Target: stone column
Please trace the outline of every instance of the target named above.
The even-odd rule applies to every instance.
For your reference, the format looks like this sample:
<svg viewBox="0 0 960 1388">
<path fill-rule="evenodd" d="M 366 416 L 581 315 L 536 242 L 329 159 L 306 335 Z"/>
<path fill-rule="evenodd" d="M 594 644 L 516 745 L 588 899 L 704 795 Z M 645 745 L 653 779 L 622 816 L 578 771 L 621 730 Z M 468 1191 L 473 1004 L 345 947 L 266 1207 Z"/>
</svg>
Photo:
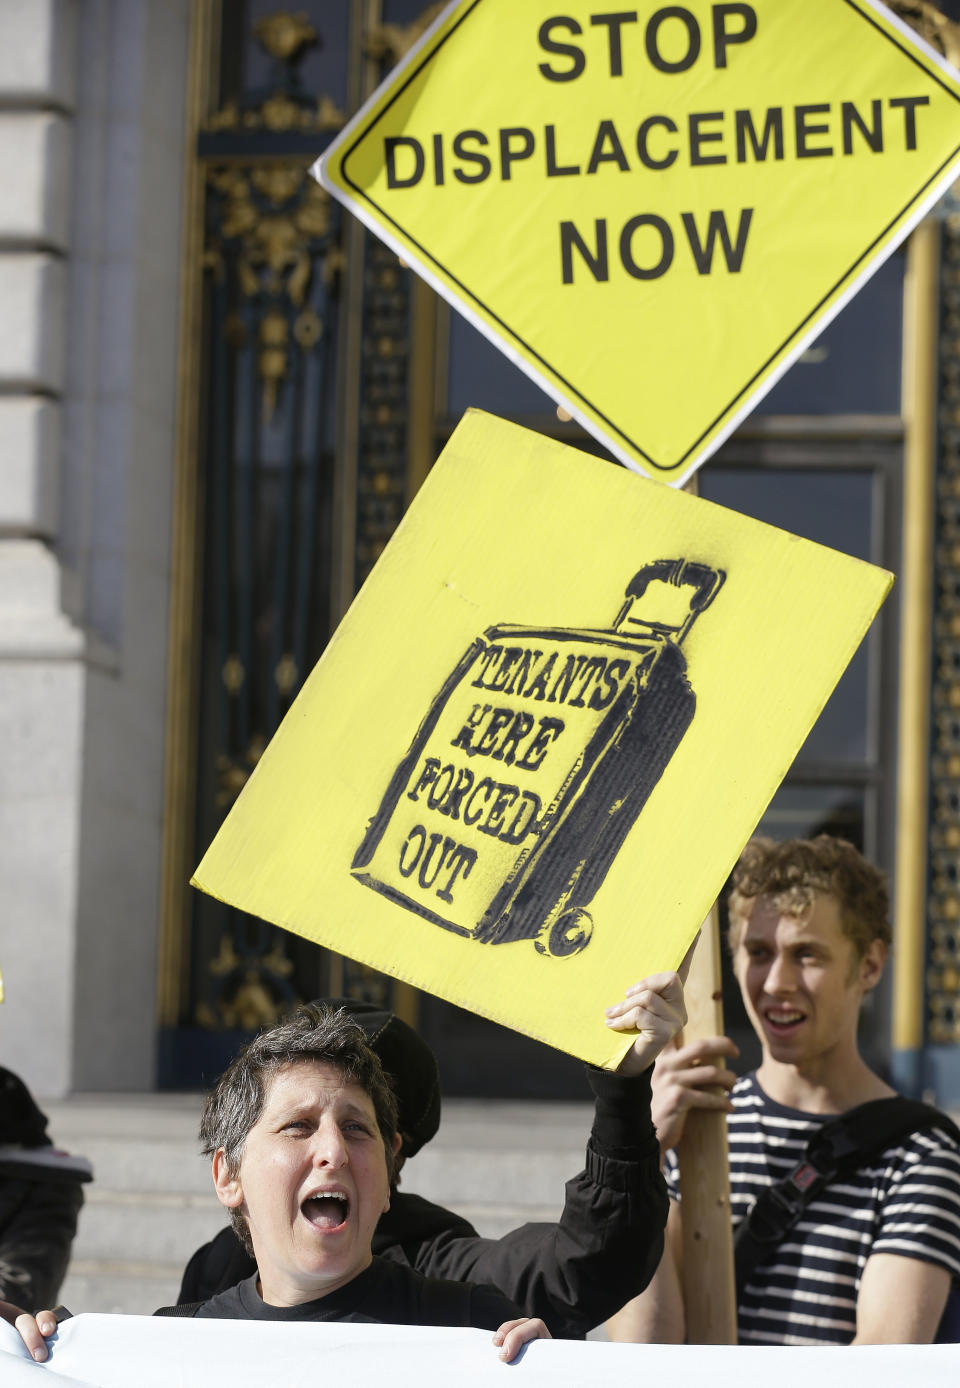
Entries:
<svg viewBox="0 0 960 1388">
<path fill-rule="evenodd" d="M 0 958 L 8 1000 L 0 1012 L 0 1056 L 43 1091 L 62 1092 L 69 1086 L 74 927 L 78 842 L 77 801 L 79 792 L 84 688 L 82 634 L 62 611 L 60 570 L 55 551 L 59 525 L 58 484 L 63 415 L 66 266 L 70 218 L 70 162 L 75 94 L 73 52 L 76 16 L 72 5 L 51 0 L 0 0 L 0 345 Z"/>
<path fill-rule="evenodd" d="M 186 76 L 191 0 L 0 0 L 0 588 L 0 958 L 8 1000 L 0 1010 L 0 1062 L 17 1070 L 41 1097 L 77 1090 L 151 1088 L 155 1082 L 157 937 L 163 816 L 163 768 L 177 369 Z"/>
</svg>

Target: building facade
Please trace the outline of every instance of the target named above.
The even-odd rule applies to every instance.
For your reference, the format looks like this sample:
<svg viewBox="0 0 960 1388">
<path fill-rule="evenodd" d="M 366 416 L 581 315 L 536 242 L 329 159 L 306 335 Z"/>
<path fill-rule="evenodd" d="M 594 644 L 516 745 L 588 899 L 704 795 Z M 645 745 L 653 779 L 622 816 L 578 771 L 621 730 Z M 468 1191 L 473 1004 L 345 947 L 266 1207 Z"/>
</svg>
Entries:
<svg viewBox="0 0 960 1388">
<path fill-rule="evenodd" d="M 188 876 L 465 407 L 476 405 L 599 453 L 572 422 L 308 178 L 307 167 L 439 9 L 416 0 L 311 0 L 294 14 L 260 0 L 0 0 L 0 918 L 0 959 L 8 994 L 0 1019 L 3 1058 L 44 1094 L 197 1085 L 217 1071 L 240 1038 L 307 996 L 350 993 L 388 1001 L 417 1023 L 442 1054 L 448 1091 L 502 1094 L 505 1055 L 531 1095 L 579 1094 L 574 1063 L 191 891 Z M 947 197 L 698 475 L 700 494 L 896 571 L 899 583 L 767 812 L 762 827 L 775 835 L 842 832 L 891 873 L 896 896 L 893 977 L 865 1021 L 869 1052 L 905 1089 L 960 1103 L 960 208 Z M 941 48 L 956 43 L 949 6 L 898 5 Z M 730 992 L 730 1027 L 745 1034 Z"/>
</svg>

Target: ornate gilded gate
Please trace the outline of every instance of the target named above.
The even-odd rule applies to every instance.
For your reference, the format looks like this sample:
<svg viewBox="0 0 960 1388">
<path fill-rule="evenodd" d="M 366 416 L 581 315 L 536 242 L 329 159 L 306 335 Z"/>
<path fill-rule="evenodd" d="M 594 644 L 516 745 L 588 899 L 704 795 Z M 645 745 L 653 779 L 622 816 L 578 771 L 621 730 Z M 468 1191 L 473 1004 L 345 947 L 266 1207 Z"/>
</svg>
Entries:
<svg viewBox="0 0 960 1388">
<path fill-rule="evenodd" d="M 307 173 L 347 114 L 431 19 L 420 4 L 395 6 L 387 24 L 370 2 L 315 0 L 305 13 L 277 12 L 265 4 L 200 3 L 194 44 L 200 120 L 195 146 L 197 218 L 201 219 L 198 351 L 187 344 L 198 405 L 194 436 L 195 492 L 178 518 L 203 556 L 192 576 L 181 572 L 179 642 L 175 609 L 173 658 L 198 672 L 181 724 L 172 755 L 194 762 L 179 772 L 183 825 L 169 826 L 161 988 L 161 1083 L 194 1084 L 220 1069 L 242 1036 L 285 1013 L 299 1000 L 329 993 L 369 996 L 409 1013 L 414 1004 L 410 989 L 182 886 L 238 794 L 350 600 L 385 545 L 426 468 L 431 439 L 433 299 L 387 249 L 361 232 Z"/>
</svg>

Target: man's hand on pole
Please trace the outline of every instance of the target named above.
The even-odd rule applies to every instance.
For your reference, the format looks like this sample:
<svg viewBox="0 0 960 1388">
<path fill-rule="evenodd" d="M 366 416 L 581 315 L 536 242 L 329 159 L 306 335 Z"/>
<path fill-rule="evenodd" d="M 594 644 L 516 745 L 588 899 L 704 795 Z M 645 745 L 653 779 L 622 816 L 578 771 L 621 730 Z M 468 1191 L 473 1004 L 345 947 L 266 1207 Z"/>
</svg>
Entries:
<svg viewBox="0 0 960 1388">
<path fill-rule="evenodd" d="M 738 1077 L 723 1065 L 723 1057 L 736 1058 L 740 1052 L 732 1039 L 722 1036 L 714 1036 L 701 1039 L 678 1047 L 672 1044 L 663 1050 L 656 1061 L 652 1084 L 653 1093 L 651 1111 L 662 1151 L 676 1147 L 682 1135 L 687 1114 L 692 1109 L 732 1112 L 733 1106 L 727 1094 Z"/>
</svg>

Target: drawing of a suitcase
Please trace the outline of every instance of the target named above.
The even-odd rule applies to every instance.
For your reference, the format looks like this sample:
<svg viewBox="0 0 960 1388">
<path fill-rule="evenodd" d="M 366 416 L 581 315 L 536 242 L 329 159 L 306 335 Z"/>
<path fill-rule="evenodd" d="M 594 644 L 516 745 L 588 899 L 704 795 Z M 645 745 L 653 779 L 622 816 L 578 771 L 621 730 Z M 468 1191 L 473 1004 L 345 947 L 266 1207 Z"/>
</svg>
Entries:
<svg viewBox="0 0 960 1388">
<path fill-rule="evenodd" d="M 472 643 L 442 686 L 394 775 L 354 857 L 352 869 L 358 880 L 426 919 L 485 945 L 532 940 L 539 951 L 558 957 L 573 955 L 588 945 L 594 927 L 587 908 L 696 713 L 696 703 L 681 645 L 695 619 L 710 605 L 724 582 L 725 572 L 700 562 L 673 559 L 650 562 L 632 577 L 612 628 L 604 630 L 496 625 Z"/>
</svg>

